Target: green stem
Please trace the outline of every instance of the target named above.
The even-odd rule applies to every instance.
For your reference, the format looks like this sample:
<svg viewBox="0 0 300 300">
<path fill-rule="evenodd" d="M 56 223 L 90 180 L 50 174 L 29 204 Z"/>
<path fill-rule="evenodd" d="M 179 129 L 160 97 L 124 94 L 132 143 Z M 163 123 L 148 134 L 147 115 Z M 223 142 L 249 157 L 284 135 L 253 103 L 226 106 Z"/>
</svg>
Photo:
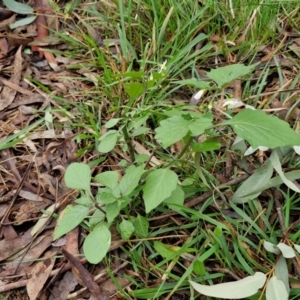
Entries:
<svg viewBox="0 0 300 300">
<path fill-rule="evenodd" d="M 182 150 L 175 159 L 166 166 L 166 168 L 169 168 L 171 166 L 178 160 L 183 156 L 190 146 L 193 141 L 193 137 L 190 137 L 189 139 Z"/>
<path fill-rule="evenodd" d="M 129 136 L 126 125 L 122 128 L 122 130 L 124 137 L 125 140 L 129 150 L 130 156 L 133 164 L 135 161 L 135 155 L 134 148 L 132 144 L 131 139 Z"/>
</svg>

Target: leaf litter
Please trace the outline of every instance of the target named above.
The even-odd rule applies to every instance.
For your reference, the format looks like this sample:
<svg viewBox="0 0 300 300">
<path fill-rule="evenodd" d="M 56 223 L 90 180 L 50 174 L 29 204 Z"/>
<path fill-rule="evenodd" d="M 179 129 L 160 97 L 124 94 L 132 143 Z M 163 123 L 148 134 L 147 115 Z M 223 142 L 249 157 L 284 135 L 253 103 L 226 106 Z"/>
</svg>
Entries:
<svg viewBox="0 0 300 300">
<path fill-rule="evenodd" d="M 1 179 L 0 192 L 3 211 L 1 225 L 0 258 L 1 263 L 0 278 L 6 284 L 0 285 L 0 292 L 26 287 L 30 299 L 66 299 L 71 296 L 78 297 L 83 293 L 85 299 L 92 297 L 103 300 L 119 291 L 111 281 L 103 264 L 96 265 L 94 270 L 87 265 L 86 259 L 79 256 L 82 252 L 82 239 L 77 228 L 67 234 L 65 239 L 61 239 L 58 245 L 52 244 L 52 234 L 56 219 L 51 214 L 59 213 L 76 195 L 64 185 L 62 178 L 64 171 L 70 163 L 78 160 L 77 154 L 81 145 L 72 139 L 79 133 L 70 123 L 81 113 L 77 105 L 84 98 L 85 105 L 93 107 L 95 104 L 86 93 L 87 90 L 100 96 L 98 76 L 104 71 L 100 68 L 89 67 L 81 53 L 75 58 L 66 57 L 62 54 L 54 54 L 56 50 L 73 50 L 72 46 L 63 41 L 59 36 L 55 39 L 49 38 L 45 26 L 51 24 L 53 30 L 65 28 L 64 20 L 54 13 L 50 15 L 40 14 L 34 23 L 6 32 L 7 26 L 15 22 L 16 14 L 8 14 L 0 23 L 0 31 L 6 34 L 0 40 L 1 75 L 0 79 L 2 87 L 0 98 L 0 142 L 24 129 L 38 118 L 47 109 L 53 116 L 55 126 L 50 128 L 40 124 L 25 136 L 21 134 L 17 143 L 12 143 L 9 148 L 0 152 L 1 161 L 0 165 Z M 283 119 L 295 120 L 298 116 L 298 108 L 291 105 L 299 87 L 294 83 L 295 69 L 292 60 L 283 56 L 277 48 L 262 46 L 252 63 L 257 63 L 251 79 L 254 88 L 260 77 L 267 73 L 266 83 L 260 95 L 255 98 L 262 109 L 269 102 L 272 109 L 282 108 L 285 112 L 279 116 Z M 110 250 L 114 253 L 113 271 L 120 286 L 128 287 L 130 282 L 124 279 L 125 266 L 128 274 L 150 287 L 159 284 L 162 273 L 156 269 L 157 275 L 150 279 L 146 273 L 139 274 L 131 267 L 121 262 L 120 258 L 126 261 L 126 253 L 119 247 L 125 243 L 115 232 Z M 227 57 L 215 54 L 204 63 L 197 67 L 198 76 L 205 80 L 207 65 L 210 69 L 245 61 L 233 52 L 228 52 Z M 107 62 L 117 72 L 122 71 L 110 56 L 122 54 L 118 43 L 111 39 L 114 50 L 106 52 L 104 40 L 91 25 L 85 24 L 87 31 L 106 55 Z M 174 212 L 169 215 L 155 216 L 150 220 L 151 228 L 186 225 L 188 220 Z M 220 85 L 228 83 L 221 88 L 219 109 L 229 92 L 237 99 L 241 100 L 243 87 L 241 81 L 227 82 L 220 78 Z M 95 170 L 107 169 L 120 171 L 118 164 L 121 159 L 130 160 L 129 155 L 120 151 L 109 155 Z M 233 172 L 227 172 L 232 166 L 226 153 L 219 152 L 220 157 L 227 159 L 223 171 L 209 170 L 225 185 L 231 181 Z M 135 140 L 134 145 L 136 153 L 146 154 L 150 157 L 149 164 L 155 166 L 163 164 L 162 156 L 151 155 L 145 143 Z M 286 89 L 295 89 L 295 94 L 290 95 L 290 101 L 281 102 L 281 94 L 276 92 L 281 88 L 279 75 L 269 68 L 281 67 Z M 166 244 L 185 244 L 191 231 L 182 229 L 187 234 L 182 237 L 161 237 Z M 187 208 L 201 204 L 213 194 L 208 192 L 189 200 Z M 114 115 L 109 109 L 109 103 L 103 99 L 101 111 L 107 121 Z M 82 156 L 86 162 L 91 162 L 97 154 L 87 148 Z M 298 51 L 299 41 L 292 34 L 285 34 L 292 44 L 293 51 Z M 152 263 L 144 250 L 142 254 L 143 267 L 148 269 Z M 216 49 L 222 38 L 216 33 L 209 38 Z M 49 3 L 43 1 L 34 9 L 43 10 L 49 9 Z M 182 299 L 190 293 L 186 290 L 186 294 L 173 294 L 172 299 Z M 24 46 L 32 46 L 32 51 L 38 51 L 29 56 L 24 50 Z M 219 206 L 208 205 L 207 211 L 215 212 Z M 222 202 L 222 209 L 228 208 L 230 214 L 235 212 L 227 205 Z M 249 174 L 256 169 L 249 160 Z M 69 102 L 75 105 L 69 105 L 70 111 L 61 108 Z M 173 151 L 178 153 L 181 148 L 180 142 Z M 179 266 L 175 271 L 181 275 L 183 271 Z M 112 4 L 106 4 L 111 6 L 108 10 L 117 8 Z M 239 161 L 237 157 L 231 157 L 231 161 Z M 225 196 L 230 198 L 230 191 L 226 191 Z M 35 226 L 42 216 L 44 221 Z M 82 9 L 86 8 L 87 3 L 82 3 Z M 234 278 L 227 271 L 227 278 Z M 91 127 L 83 135 L 93 131 Z M 82 64 L 82 68 L 71 68 Z M 196 46 L 201 48 L 206 42 Z M 212 264 L 219 265 L 216 259 Z M 242 37 L 246 36 L 247 27 Z M 239 184 L 238 180 L 231 185 Z M 217 119 L 222 117 L 216 113 Z M 77 20 L 82 21 L 82 15 Z M 30 169 L 26 175 L 28 165 Z"/>
</svg>

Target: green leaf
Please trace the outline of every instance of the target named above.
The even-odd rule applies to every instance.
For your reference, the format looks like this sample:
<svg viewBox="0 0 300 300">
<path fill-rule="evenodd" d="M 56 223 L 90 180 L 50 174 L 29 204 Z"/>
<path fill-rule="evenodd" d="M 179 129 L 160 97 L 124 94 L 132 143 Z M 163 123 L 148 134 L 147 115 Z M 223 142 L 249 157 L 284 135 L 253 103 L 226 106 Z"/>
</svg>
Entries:
<svg viewBox="0 0 300 300">
<path fill-rule="evenodd" d="M 268 115 L 264 112 L 259 110 L 245 109 L 236 115 L 230 120 L 225 122 L 231 126 L 237 135 L 248 141 L 253 148 L 257 148 L 260 146 L 264 146 L 273 149 L 278 147 L 291 146 L 300 146 L 300 135 L 296 133 L 293 129 L 291 129 L 288 123 L 279 119 L 275 116 Z"/>
<path fill-rule="evenodd" d="M 140 167 L 136 167 L 133 165 L 126 169 L 126 172 L 121 181 L 118 187 L 119 190 L 122 195 L 127 196 L 136 188 L 139 184 L 140 179 L 144 171 L 144 165 L 138 166 Z"/>
<path fill-rule="evenodd" d="M 107 132 L 99 139 L 100 141 L 100 143 L 98 147 L 98 151 L 103 153 L 107 153 L 111 151 L 115 146 L 117 142 L 119 135 L 118 131 L 114 130 L 111 130 Z"/>
<path fill-rule="evenodd" d="M 84 242 L 83 247 L 84 253 L 87 259 L 90 263 L 95 264 L 99 263 L 105 256 L 108 251 L 111 244 L 111 234 L 105 223 L 102 223 L 97 226 L 94 229 L 86 238 Z"/>
<path fill-rule="evenodd" d="M 283 243 L 279 243 L 277 246 L 280 250 L 282 254 L 285 258 L 291 258 L 295 257 L 295 253 L 292 247 L 289 246 Z"/>
<path fill-rule="evenodd" d="M 286 261 L 286 259 L 281 255 L 277 261 L 275 267 L 275 273 L 274 273 L 278 280 L 281 280 L 284 284 L 288 294 L 290 293 L 289 278 L 289 273 Z"/>
<path fill-rule="evenodd" d="M 217 69 L 214 69 L 207 73 L 207 77 L 211 79 L 217 83 L 218 87 L 223 87 L 228 84 L 235 80 L 240 78 L 250 73 L 254 70 L 255 66 L 256 65 L 246 66 L 242 64 L 233 64 L 235 65 L 224 66 L 226 67 L 221 67 Z"/>
<path fill-rule="evenodd" d="M 90 191 L 91 173 L 90 169 L 88 165 L 83 163 L 73 163 L 68 166 L 64 176 L 65 182 L 67 187 L 74 189 L 79 189 L 87 191 Z"/>
<path fill-rule="evenodd" d="M 145 184 L 143 188 L 143 197 L 146 209 L 146 213 L 149 213 L 153 209 L 157 207 L 161 202 L 170 196 L 177 186 L 177 182 L 178 178 L 175 172 L 168 169 L 159 169 L 152 172 L 147 176 Z"/>
<path fill-rule="evenodd" d="M 113 203 L 109 204 L 108 203 L 105 207 L 106 216 L 107 220 L 107 221 L 110 225 L 118 215 L 119 215 L 121 207 L 120 207 L 121 205 L 118 200 Z"/>
<path fill-rule="evenodd" d="M 119 229 L 121 236 L 123 240 L 128 240 L 131 236 L 133 233 L 135 229 L 134 226 L 131 222 L 127 220 L 123 220 L 119 225 Z"/>
<path fill-rule="evenodd" d="M 105 215 L 101 210 L 97 209 L 96 209 L 94 213 L 92 214 L 88 220 L 89 220 L 89 224 L 92 228 L 94 224 L 95 225 L 96 225 L 102 221 L 104 221 L 105 217 Z"/>
<path fill-rule="evenodd" d="M 89 207 L 89 206 L 92 202 L 92 199 L 89 197 L 87 196 L 83 196 L 75 200 L 76 203 L 81 205 Z"/>
<path fill-rule="evenodd" d="M 300 189 L 291 181 L 287 179 L 282 169 L 280 160 L 276 151 L 277 150 L 273 151 L 270 157 L 271 162 L 274 168 L 275 169 L 282 180 L 284 184 L 286 184 L 289 188 L 298 193 L 300 193 Z"/>
<path fill-rule="evenodd" d="M 18 14 L 29 14 L 33 13 L 33 8 L 31 6 L 12 0 L 3 0 L 4 5 L 9 9 L 14 12 Z"/>
<path fill-rule="evenodd" d="M 176 188 L 171 194 L 170 197 L 166 198 L 163 202 L 168 205 L 169 208 L 175 210 L 173 211 L 177 211 L 181 209 L 177 206 L 183 206 L 184 202 L 184 192 L 180 186 L 178 184 Z"/>
<path fill-rule="evenodd" d="M 121 119 L 122 118 L 113 118 L 109 120 L 105 125 L 106 128 L 110 128 L 115 126 Z"/>
<path fill-rule="evenodd" d="M 173 82 L 177 85 L 184 86 L 191 86 L 201 90 L 204 89 L 209 89 L 210 87 L 210 86 L 209 82 L 201 81 L 195 78 L 191 78 L 191 79 L 180 80 Z"/>
<path fill-rule="evenodd" d="M 268 282 L 266 289 L 266 299 L 269 300 L 288 300 L 288 294 L 284 284 L 281 280 L 278 280 L 276 276 L 273 276 Z"/>
<path fill-rule="evenodd" d="M 217 284 L 210 286 L 203 285 L 190 281 L 189 281 L 195 290 L 202 294 L 206 296 L 214 297 L 224 299 L 241 299 L 249 297 L 257 293 L 258 289 L 262 288 L 265 283 L 266 279 L 266 275 L 260 272 L 256 272 L 253 276 L 249 276 L 243 279 L 233 282 L 229 282 L 225 283 Z"/>
<path fill-rule="evenodd" d="M 119 173 L 116 171 L 105 171 L 95 176 L 95 180 L 100 183 L 109 188 L 113 189 L 117 186 L 119 177 Z"/>
<path fill-rule="evenodd" d="M 148 233 L 149 228 L 149 224 L 148 219 L 140 215 L 138 215 L 134 221 L 133 223 L 135 230 L 135 232 L 138 236 L 142 238 L 146 238 L 148 236 L 149 232 Z"/>
<path fill-rule="evenodd" d="M 270 159 L 268 159 L 260 168 L 256 170 L 254 174 L 253 174 L 246 180 L 243 183 L 237 190 L 234 194 L 231 200 L 235 203 L 241 203 L 239 204 L 245 203 L 256 198 L 260 193 L 261 192 L 254 193 L 255 190 L 269 182 L 272 176 L 273 172 L 273 168 Z"/>
<path fill-rule="evenodd" d="M 280 251 L 277 246 L 267 241 L 266 242 L 265 240 L 263 245 L 265 249 L 269 252 L 273 253 L 277 255 L 281 252 Z"/>
<path fill-rule="evenodd" d="M 203 261 L 196 260 L 195 262 L 194 260 L 193 266 L 193 270 L 195 273 L 196 274 L 202 276 L 204 276 L 206 272 L 205 267 Z"/>
<path fill-rule="evenodd" d="M 129 82 L 125 83 L 124 84 L 124 88 L 126 93 L 129 95 L 130 99 L 135 99 L 142 95 L 144 92 L 144 85 L 142 83 L 136 82 Z"/>
<path fill-rule="evenodd" d="M 96 201 L 104 205 L 113 203 L 117 201 L 117 197 L 113 194 L 111 190 L 107 189 L 99 189 L 99 190 L 96 196 Z"/>
<path fill-rule="evenodd" d="M 154 248 L 158 254 L 162 256 L 163 258 L 168 259 L 173 256 L 176 252 L 166 245 L 159 241 L 154 241 L 154 245 L 153 243 Z"/>
<path fill-rule="evenodd" d="M 196 118 L 192 117 L 189 119 L 182 116 L 174 116 L 162 121 L 159 127 L 155 130 L 156 134 L 155 138 L 161 141 L 163 146 L 167 147 L 184 138 L 189 132 L 191 136 L 196 136 L 202 134 L 208 128 L 212 125 L 212 116 L 209 112 Z"/>
<path fill-rule="evenodd" d="M 63 211 L 60 215 L 55 229 L 53 239 L 55 240 L 59 238 L 63 235 L 69 232 L 80 224 L 88 214 L 89 212 L 89 208 L 85 206 L 79 205 L 74 206 L 70 205 L 68 205 Z"/>
<path fill-rule="evenodd" d="M 27 17 L 17 21 L 9 25 L 9 28 L 12 29 L 12 30 L 21 26 L 27 25 L 33 22 L 38 17 L 36 16 L 29 16 L 31 17 Z"/>
<path fill-rule="evenodd" d="M 193 143 L 192 146 L 193 151 L 198 152 L 204 152 L 217 150 L 221 148 L 221 137 L 213 137 L 208 139 L 203 142 L 199 143 Z"/>
</svg>

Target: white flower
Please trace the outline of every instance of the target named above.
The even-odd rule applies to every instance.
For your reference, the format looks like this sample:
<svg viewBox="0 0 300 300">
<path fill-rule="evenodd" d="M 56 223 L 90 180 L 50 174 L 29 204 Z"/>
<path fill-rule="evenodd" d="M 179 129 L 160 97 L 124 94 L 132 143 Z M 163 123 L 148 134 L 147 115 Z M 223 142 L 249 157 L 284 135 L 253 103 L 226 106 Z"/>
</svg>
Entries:
<svg viewBox="0 0 300 300">
<path fill-rule="evenodd" d="M 163 63 L 163 64 L 160 65 L 160 71 L 159 69 L 158 73 L 161 73 L 166 70 L 166 67 L 167 61 L 166 59 Z"/>
</svg>

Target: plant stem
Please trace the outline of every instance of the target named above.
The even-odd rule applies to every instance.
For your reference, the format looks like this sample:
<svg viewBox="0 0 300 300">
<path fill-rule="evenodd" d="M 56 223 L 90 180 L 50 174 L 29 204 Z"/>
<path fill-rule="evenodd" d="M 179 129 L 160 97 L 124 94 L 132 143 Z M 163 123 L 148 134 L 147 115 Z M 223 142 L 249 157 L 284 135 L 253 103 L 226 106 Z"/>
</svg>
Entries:
<svg viewBox="0 0 300 300">
<path fill-rule="evenodd" d="M 127 126 L 125 125 L 122 129 L 122 130 L 124 137 L 125 140 L 129 150 L 130 155 L 132 162 L 132 164 L 135 160 L 135 154 L 133 146 L 127 130 Z"/>
<path fill-rule="evenodd" d="M 170 167 L 171 166 L 178 160 L 183 156 L 190 146 L 193 140 L 193 137 L 189 137 L 189 139 L 182 150 L 175 159 L 166 166 L 166 168 Z"/>
</svg>

